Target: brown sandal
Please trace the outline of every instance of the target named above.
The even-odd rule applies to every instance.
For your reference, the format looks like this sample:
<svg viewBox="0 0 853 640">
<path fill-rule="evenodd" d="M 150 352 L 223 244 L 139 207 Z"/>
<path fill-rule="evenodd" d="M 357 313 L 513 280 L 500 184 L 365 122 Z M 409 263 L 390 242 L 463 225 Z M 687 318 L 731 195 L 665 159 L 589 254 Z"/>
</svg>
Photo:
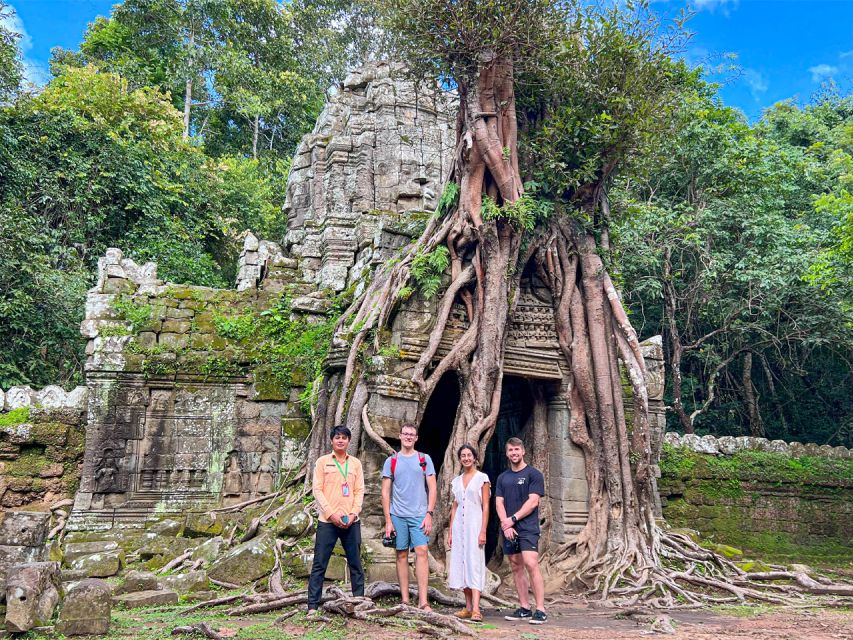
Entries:
<svg viewBox="0 0 853 640">
<path fill-rule="evenodd" d="M 468 608 L 464 608 L 452 614 L 457 618 L 462 619 L 469 619 L 472 617 L 472 613 Z"/>
<path fill-rule="evenodd" d="M 473 623 L 479 623 L 483 622 L 483 617 L 481 612 L 479 611 L 473 611 L 470 616 L 470 621 Z"/>
</svg>

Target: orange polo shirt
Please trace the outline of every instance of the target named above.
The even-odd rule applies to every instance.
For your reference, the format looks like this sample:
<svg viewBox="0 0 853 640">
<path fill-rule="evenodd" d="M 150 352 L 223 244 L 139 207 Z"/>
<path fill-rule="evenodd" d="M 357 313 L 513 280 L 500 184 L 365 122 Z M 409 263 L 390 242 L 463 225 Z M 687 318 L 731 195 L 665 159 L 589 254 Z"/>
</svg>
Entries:
<svg viewBox="0 0 853 640">
<path fill-rule="evenodd" d="M 319 521 L 328 522 L 328 517 L 333 513 L 352 513 L 358 516 L 362 508 L 364 493 L 364 479 L 362 466 L 360 461 L 352 455 L 348 455 L 348 469 L 346 462 L 340 465 L 340 471 L 334 460 L 334 454 L 330 453 L 320 457 L 315 464 L 312 486 L 313 493 L 319 508 Z M 342 486 L 344 479 L 341 470 L 347 470 L 347 481 L 349 488 L 349 496 L 343 496 Z"/>
</svg>

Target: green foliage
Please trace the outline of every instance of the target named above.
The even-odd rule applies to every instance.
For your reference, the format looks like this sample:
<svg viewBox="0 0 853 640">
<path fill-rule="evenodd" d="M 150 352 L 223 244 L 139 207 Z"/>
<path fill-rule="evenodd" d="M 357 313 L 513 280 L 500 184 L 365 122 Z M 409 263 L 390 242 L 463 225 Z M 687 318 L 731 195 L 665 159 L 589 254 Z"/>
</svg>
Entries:
<svg viewBox="0 0 853 640">
<path fill-rule="evenodd" d="M 291 313 L 291 300 L 284 295 L 276 306 L 261 313 L 261 322 L 258 329 L 254 359 L 259 366 L 263 366 L 285 392 L 295 385 L 304 386 L 303 409 L 308 413 L 310 409 L 310 394 L 313 381 L 322 376 L 338 314 L 343 301 L 337 301 L 327 319 L 321 322 L 310 321 L 304 315 Z"/>
<path fill-rule="evenodd" d="M 443 245 L 435 248 L 431 253 L 419 252 L 413 259 L 411 267 L 411 275 L 423 296 L 427 298 L 433 297 L 440 290 L 442 277 L 450 262 L 448 249 Z"/>
<path fill-rule="evenodd" d="M 200 372 L 205 379 L 213 378 L 234 377 L 241 375 L 243 372 L 241 367 L 231 359 L 219 356 L 209 356 L 203 363 L 200 368 Z"/>
<path fill-rule="evenodd" d="M 19 89 L 23 76 L 23 67 L 18 46 L 19 35 L 7 28 L 5 21 L 14 15 L 14 10 L 5 0 L 0 0 L 0 106 L 14 96 Z"/>
<path fill-rule="evenodd" d="M 459 198 L 459 185 L 455 182 L 450 181 L 446 184 L 438 203 L 435 214 L 437 218 L 442 218 L 450 213 L 455 208 L 458 206 Z"/>
<path fill-rule="evenodd" d="M 149 88 L 134 88 L 125 78 L 89 67 L 68 67 L 35 98 L 22 97 L 12 108 L 0 109 L 0 247 L 0 337 L 8 346 L 0 356 L 0 387 L 22 384 L 79 383 L 85 358 L 85 342 L 79 335 L 86 289 L 92 286 L 97 259 L 109 247 L 118 247 L 137 262 L 156 260 L 160 277 L 173 282 L 227 287 L 233 281 L 244 229 L 251 227 L 257 234 L 279 237 L 285 221 L 280 214 L 289 161 L 261 162 L 232 157 L 210 158 L 198 147 L 181 139 L 181 115 L 171 106 L 167 96 Z"/>
<path fill-rule="evenodd" d="M 150 304 L 138 302 L 131 297 L 121 296 L 113 300 L 112 306 L 118 314 L 120 318 L 130 324 L 132 333 L 137 333 L 151 320 L 152 308 Z"/>
<path fill-rule="evenodd" d="M 843 271 L 834 271 L 844 263 L 829 256 L 843 211 L 831 205 L 845 171 L 836 163 L 844 153 L 844 134 L 853 112 L 847 99 L 826 100 L 801 110 L 785 102 L 776 106 L 753 128 L 734 110 L 721 106 L 709 88 L 685 94 L 671 136 L 634 163 L 633 173 L 610 192 L 618 222 L 613 229 L 626 299 L 639 323 L 640 335 L 665 334 L 667 343 L 673 327 L 685 348 L 680 366 L 683 381 L 681 389 L 687 413 L 704 408 L 712 381 L 716 383 L 716 399 L 693 421 L 696 432 L 723 435 L 752 434 L 743 400 L 744 350 L 753 353 L 752 377 L 767 437 L 833 444 L 853 444 L 853 401 L 842 391 L 851 367 L 839 354 L 853 348 L 853 320 Z"/>
<path fill-rule="evenodd" d="M 213 322 L 216 333 L 221 337 L 237 341 L 244 341 L 250 338 L 257 331 L 257 318 L 251 313 L 247 313 L 235 316 L 226 316 L 218 313 L 214 314 Z"/>
<path fill-rule="evenodd" d="M 488 196 L 483 197 L 481 213 L 483 220 L 500 220 L 513 225 L 519 230 L 530 232 L 537 226 L 545 222 L 553 215 L 554 209 L 553 203 L 545 200 L 539 200 L 529 193 L 525 193 L 519 199 L 512 203 L 506 203 L 499 206 Z"/>
<path fill-rule="evenodd" d="M 10 411 L 6 413 L 0 414 L 0 427 L 10 426 L 27 422 L 30 416 L 30 407 L 22 407 Z"/>
<path fill-rule="evenodd" d="M 697 82 L 698 76 L 672 57 L 682 46 L 686 38 L 679 19 L 666 29 L 659 17 L 644 2 L 604 5 L 595 3 L 571 4 L 571 18 L 564 23 L 566 29 L 559 34 L 558 45 L 544 62 L 521 72 L 517 97 L 524 133 L 519 139 L 520 154 L 529 174 L 538 184 L 541 193 L 551 199 L 574 203 L 589 214 L 597 206 L 598 189 L 619 171 L 627 169 L 633 156 L 667 131 L 684 89 Z"/>
</svg>

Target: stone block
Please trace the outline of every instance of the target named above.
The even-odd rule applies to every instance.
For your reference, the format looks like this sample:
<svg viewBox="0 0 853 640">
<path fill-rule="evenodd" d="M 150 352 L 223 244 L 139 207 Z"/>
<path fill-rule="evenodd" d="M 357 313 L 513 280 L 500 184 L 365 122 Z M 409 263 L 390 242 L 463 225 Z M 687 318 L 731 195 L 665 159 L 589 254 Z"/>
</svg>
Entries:
<svg viewBox="0 0 853 640">
<path fill-rule="evenodd" d="M 192 559 L 194 561 L 202 560 L 205 566 L 209 565 L 217 559 L 224 544 L 224 539 L 220 536 L 206 540 L 197 546 L 193 552 Z"/>
<path fill-rule="evenodd" d="M 248 584 L 270 573 L 275 565 L 275 558 L 273 548 L 273 543 L 268 536 L 263 535 L 238 545 L 212 564 L 209 574 L 210 578 L 221 581 L 241 585 Z"/>
<path fill-rule="evenodd" d="M 113 591 L 117 595 L 143 591 L 156 590 L 160 588 L 159 580 L 157 575 L 151 572 L 132 570 L 127 573 L 123 582 Z"/>
<path fill-rule="evenodd" d="M 204 513 L 191 513 L 187 515 L 184 527 L 184 536 L 193 538 L 202 537 L 211 537 L 218 536 L 223 533 L 224 523 L 222 519 L 210 514 Z"/>
<path fill-rule="evenodd" d="M 71 543 L 67 543 L 64 548 L 64 560 L 66 565 L 70 565 L 74 560 L 83 557 L 101 553 L 107 553 L 119 550 L 118 542 L 106 540 L 107 541 L 98 541 Z"/>
<path fill-rule="evenodd" d="M 120 550 L 116 550 L 79 557 L 69 563 L 70 569 L 84 572 L 87 577 L 100 578 L 116 575 L 120 570 L 124 564 L 124 552 Z"/>
<path fill-rule="evenodd" d="M 164 576 L 160 578 L 159 584 L 161 589 L 171 590 L 181 594 L 207 590 L 210 585 L 206 571 L 196 570 L 178 574 Z"/>
<path fill-rule="evenodd" d="M 0 587 L 2 587 L 2 583 L 6 578 L 8 571 L 15 565 L 31 563 L 46 560 L 43 546 L 38 547 L 7 545 L 0 545 Z"/>
<path fill-rule="evenodd" d="M 5 625 L 7 631 L 15 633 L 25 632 L 31 629 L 49 624 L 55 608 L 61 599 L 61 586 L 59 564 L 54 562 L 39 562 L 22 565 L 16 565 L 9 570 L 6 585 L 6 612 Z"/>
<path fill-rule="evenodd" d="M 300 536 L 308 531 L 308 527 L 312 523 L 312 519 L 304 513 L 301 505 L 292 505 L 280 513 L 276 520 L 274 528 L 276 536 L 286 538 Z"/>
<path fill-rule="evenodd" d="M 82 635 L 103 635 L 108 633 L 111 619 L 111 596 L 109 584 L 99 579 L 85 579 L 73 586 L 66 595 L 56 628 L 57 632 L 67 636 Z"/>
<path fill-rule="evenodd" d="M 20 385 L 11 387 L 5 394 L 5 407 L 7 411 L 11 411 L 15 409 L 32 406 L 35 402 L 35 394 L 29 386 L 24 386 Z"/>
<path fill-rule="evenodd" d="M 50 513 L 39 512 L 5 511 L 0 513 L 0 545 L 4 545 L 38 547 L 44 543 L 47 536 L 50 519 Z"/>
<path fill-rule="evenodd" d="M 171 519 L 165 519 L 154 522 L 147 528 L 147 533 L 170 537 L 176 537 L 181 534 L 183 526 L 181 522 Z"/>
<path fill-rule="evenodd" d="M 165 590 L 148 590 L 119 595 L 112 598 L 112 602 L 119 606 L 127 608 L 135 608 L 166 605 L 177 604 L 179 599 L 178 594 L 173 591 Z"/>
<path fill-rule="evenodd" d="M 184 333 L 169 333 L 163 332 L 158 335 L 158 344 L 166 349 L 173 349 L 175 350 L 183 348 L 188 344 L 188 336 Z"/>
</svg>

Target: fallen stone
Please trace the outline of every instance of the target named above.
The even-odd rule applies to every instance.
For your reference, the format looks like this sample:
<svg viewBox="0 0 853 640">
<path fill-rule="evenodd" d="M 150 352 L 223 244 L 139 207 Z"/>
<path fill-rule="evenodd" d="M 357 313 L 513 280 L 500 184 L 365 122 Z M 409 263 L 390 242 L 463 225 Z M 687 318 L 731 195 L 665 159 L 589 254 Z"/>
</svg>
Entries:
<svg viewBox="0 0 853 640">
<path fill-rule="evenodd" d="M 109 584 L 99 579 L 87 579 L 78 583 L 68 591 L 61 611 L 56 629 L 58 633 L 68 636 L 79 635 L 105 635 L 109 630 L 111 615 L 111 596 Z"/>
<path fill-rule="evenodd" d="M 178 595 L 174 591 L 164 590 L 147 590 L 138 592 L 124 594 L 112 597 L 112 602 L 118 605 L 128 608 L 133 608 L 162 605 L 176 604 L 178 601 Z"/>
<path fill-rule="evenodd" d="M 190 547 L 194 545 L 192 540 L 183 538 L 169 537 L 157 534 L 150 536 L 146 534 L 146 540 L 139 549 L 139 557 L 144 560 L 152 559 L 156 556 L 160 556 L 167 561 L 172 559 L 180 555 Z"/>
<path fill-rule="evenodd" d="M 87 577 L 94 578 L 98 578 L 109 577 L 117 574 L 124 564 L 124 552 L 120 550 L 116 550 L 79 557 L 69 564 L 71 570 L 76 570 L 84 572 Z"/>
<path fill-rule="evenodd" d="M 193 513 L 187 515 L 184 530 L 184 536 L 189 537 L 212 537 L 222 535 L 224 526 L 222 519 L 210 514 L 202 513 Z"/>
<path fill-rule="evenodd" d="M 95 541 L 91 542 L 69 543 L 64 546 L 64 558 L 65 564 L 70 566 L 74 560 L 86 556 L 90 556 L 96 554 L 117 551 L 119 547 L 118 543 L 114 541 Z"/>
<path fill-rule="evenodd" d="M 115 588 L 114 593 L 117 595 L 136 592 L 152 590 L 156 590 L 160 588 L 158 577 L 154 573 L 135 570 L 130 570 L 127 573 L 123 582 Z"/>
<path fill-rule="evenodd" d="M 220 536 L 209 539 L 198 545 L 193 552 L 192 561 L 202 560 L 205 565 L 209 565 L 219 557 L 222 547 L 224 544 L 224 539 Z"/>
<path fill-rule="evenodd" d="M 277 518 L 274 528 L 275 534 L 279 537 L 293 537 L 302 535 L 310 525 L 312 520 L 303 510 L 302 505 L 292 505 L 285 509 Z"/>
<path fill-rule="evenodd" d="M 148 527 L 147 532 L 169 537 L 175 537 L 181 534 L 182 524 L 177 521 L 169 519 L 165 519 L 159 521 Z"/>
<path fill-rule="evenodd" d="M 18 633 L 49 624 L 55 608 L 61 598 L 61 586 L 59 566 L 57 562 L 39 562 L 13 566 L 9 571 L 6 583 L 6 610 L 5 625 L 7 631 Z"/>
<path fill-rule="evenodd" d="M 270 573 L 275 565 L 273 543 L 267 535 L 258 537 L 236 546 L 212 564 L 209 574 L 210 579 L 241 585 L 248 584 Z"/>
<path fill-rule="evenodd" d="M 36 547 L 43 544 L 47 536 L 50 518 L 50 514 L 46 512 L 0 511 L 0 545 L 7 545 Z"/>
<path fill-rule="evenodd" d="M 207 573 L 204 571 L 197 570 L 184 573 L 164 576 L 160 578 L 160 588 L 174 591 L 180 594 L 206 590 L 210 586 Z"/>
<path fill-rule="evenodd" d="M 183 600 L 188 603 L 196 603 L 214 599 L 221 596 L 221 592 L 213 591 L 197 591 L 186 594 L 182 596 Z"/>
</svg>

